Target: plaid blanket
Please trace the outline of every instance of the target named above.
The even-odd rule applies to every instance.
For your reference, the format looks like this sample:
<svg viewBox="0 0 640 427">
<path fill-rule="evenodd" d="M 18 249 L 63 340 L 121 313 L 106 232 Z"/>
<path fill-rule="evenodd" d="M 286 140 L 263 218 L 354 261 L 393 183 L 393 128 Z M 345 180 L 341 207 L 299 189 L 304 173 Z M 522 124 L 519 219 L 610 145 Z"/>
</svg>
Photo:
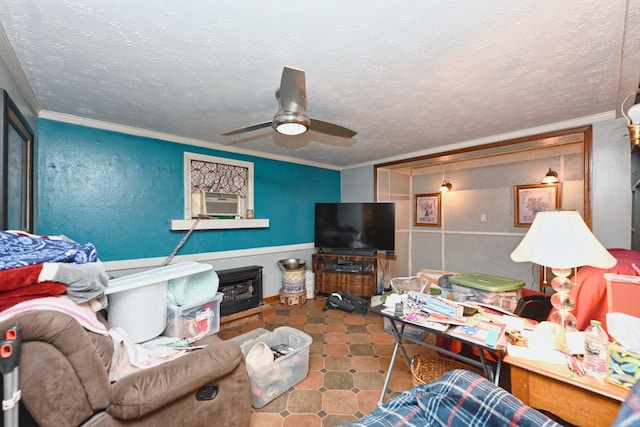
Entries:
<svg viewBox="0 0 640 427">
<path fill-rule="evenodd" d="M 436 381 L 416 387 L 388 401 L 351 427 L 373 427 L 410 426 L 421 427 L 435 426 L 494 427 L 511 426 L 534 427 L 555 427 L 560 425 L 536 410 L 526 405 L 509 393 L 486 379 L 472 372 L 464 370 L 453 370 L 446 373 Z"/>
<path fill-rule="evenodd" d="M 627 396 L 616 419 L 615 420 L 613 426 L 616 427 L 640 427 L 640 381 L 637 381 Z"/>
</svg>

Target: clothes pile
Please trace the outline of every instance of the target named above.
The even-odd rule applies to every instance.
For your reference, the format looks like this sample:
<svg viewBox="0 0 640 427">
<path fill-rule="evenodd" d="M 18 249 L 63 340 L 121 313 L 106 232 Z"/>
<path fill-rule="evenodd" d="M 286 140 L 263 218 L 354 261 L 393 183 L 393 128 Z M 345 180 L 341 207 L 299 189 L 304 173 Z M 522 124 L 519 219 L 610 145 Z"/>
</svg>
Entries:
<svg viewBox="0 0 640 427">
<path fill-rule="evenodd" d="M 66 295 L 78 304 L 91 303 L 94 312 L 107 307 L 107 299 L 104 292 L 108 284 L 109 278 L 98 258 L 95 247 L 91 243 L 79 244 L 63 236 L 48 237 L 38 236 L 20 231 L 0 231 L 0 311 L 25 301 L 49 296 Z"/>
</svg>

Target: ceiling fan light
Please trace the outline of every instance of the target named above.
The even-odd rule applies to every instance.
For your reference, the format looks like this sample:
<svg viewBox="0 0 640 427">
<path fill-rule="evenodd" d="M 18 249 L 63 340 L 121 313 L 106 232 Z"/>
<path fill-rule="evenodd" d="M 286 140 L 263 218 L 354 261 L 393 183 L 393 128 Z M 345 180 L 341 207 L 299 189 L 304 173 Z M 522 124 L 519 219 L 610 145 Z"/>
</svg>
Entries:
<svg viewBox="0 0 640 427">
<path fill-rule="evenodd" d="M 277 125 L 275 129 L 278 132 L 285 135 L 299 135 L 305 133 L 308 129 L 306 125 L 299 123 L 293 122 L 288 123 L 282 123 Z"/>
<path fill-rule="evenodd" d="M 310 126 L 310 120 L 305 114 L 296 113 L 279 110 L 275 116 L 272 123 L 275 130 L 279 133 L 286 135 L 298 135 L 306 132 Z"/>
</svg>

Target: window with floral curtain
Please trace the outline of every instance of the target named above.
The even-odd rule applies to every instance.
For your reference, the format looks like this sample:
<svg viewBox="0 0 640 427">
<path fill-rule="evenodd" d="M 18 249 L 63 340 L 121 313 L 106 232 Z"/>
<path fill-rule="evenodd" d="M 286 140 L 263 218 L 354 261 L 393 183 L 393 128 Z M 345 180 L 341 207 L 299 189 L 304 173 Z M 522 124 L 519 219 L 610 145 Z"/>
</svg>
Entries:
<svg viewBox="0 0 640 427">
<path fill-rule="evenodd" d="M 190 164 L 191 182 L 191 192 L 205 191 L 238 194 L 243 197 L 247 197 L 248 181 L 248 168 L 244 167 L 227 164 L 209 162 L 196 160 L 192 160 Z"/>
<path fill-rule="evenodd" d="M 185 214 L 184 218 L 191 218 L 191 194 L 203 191 L 237 194 L 242 197 L 243 204 L 242 209 L 253 209 L 253 163 L 231 159 L 185 152 Z"/>
</svg>

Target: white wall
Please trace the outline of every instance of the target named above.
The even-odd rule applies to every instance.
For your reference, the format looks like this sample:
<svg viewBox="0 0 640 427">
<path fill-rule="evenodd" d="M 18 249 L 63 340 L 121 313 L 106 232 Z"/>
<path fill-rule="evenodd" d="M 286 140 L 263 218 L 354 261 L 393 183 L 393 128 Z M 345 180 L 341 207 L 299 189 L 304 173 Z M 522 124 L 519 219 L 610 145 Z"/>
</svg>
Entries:
<svg viewBox="0 0 640 427">
<path fill-rule="evenodd" d="M 350 169 L 346 169 L 341 172 L 341 202 L 374 202 L 373 164 L 367 166 L 359 167 Z"/>
<path fill-rule="evenodd" d="M 593 124 L 592 188 L 593 231 L 596 236 L 605 247 L 630 249 L 631 244 L 632 193 L 631 172 L 631 146 L 625 119 L 617 119 Z"/>
</svg>

